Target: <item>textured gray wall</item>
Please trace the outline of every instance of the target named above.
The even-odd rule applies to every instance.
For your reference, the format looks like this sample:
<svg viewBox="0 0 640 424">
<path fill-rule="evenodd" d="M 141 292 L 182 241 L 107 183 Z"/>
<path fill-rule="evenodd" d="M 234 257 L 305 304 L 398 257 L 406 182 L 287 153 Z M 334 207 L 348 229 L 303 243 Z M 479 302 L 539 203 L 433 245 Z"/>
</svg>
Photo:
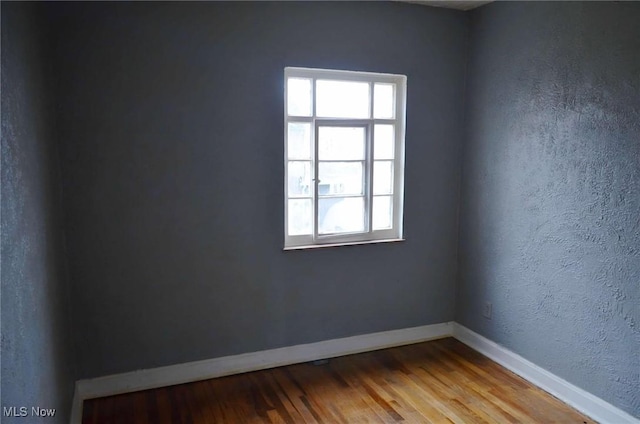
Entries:
<svg viewBox="0 0 640 424">
<path fill-rule="evenodd" d="M 517 2 L 491 4 L 473 12 L 466 102 L 467 134 L 464 151 L 460 233 L 460 271 L 456 318 L 461 323 L 586 390 L 640 418 L 640 7 L 640 3 Z M 493 302 L 493 320 L 482 318 L 483 301 Z"/>
<path fill-rule="evenodd" d="M 81 378 L 363 333 L 446 321 L 453 318 L 457 228 L 456 217 L 467 14 L 403 4 L 163 4 L 48 4 L 55 31 L 57 128 L 61 143 L 74 307 L 81 318 L 74 328 L 81 359 Z M 456 318 L 465 325 L 639 417 L 640 197 L 640 63 L 639 4 L 497 3 L 473 12 L 467 81 L 466 138 L 460 228 L 460 260 Z M 42 28 L 33 5 L 2 3 L 2 405 L 59 407 L 58 417 L 67 417 L 74 377 L 59 209 L 57 165 L 46 78 L 47 54 L 41 42 Z M 403 73 L 409 76 L 405 243 L 282 253 L 282 72 L 285 65 Z M 483 301 L 493 301 L 493 320 L 481 318 Z"/>
<path fill-rule="evenodd" d="M 449 321 L 454 316 L 459 165 L 467 19 L 465 13 L 397 3 L 210 3 L 167 3 L 51 4 L 51 14 L 60 32 L 57 49 L 59 118 L 73 300 L 78 317 L 76 336 L 81 358 L 81 378 L 354 335 Z M 399 73 L 408 75 L 408 106 L 405 225 L 407 242 L 303 251 L 283 251 L 283 75 L 285 65 Z"/>
<path fill-rule="evenodd" d="M 68 285 L 65 271 L 64 246 L 61 228 L 59 170 L 55 148 L 51 105 L 46 94 L 49 90 L 47 79 L 46 48 L 42 41 L 44 25 L 34 4 L 2 2 L 2 43 L 1 72 L 2 76 L 1 199 L 1 374 L 1 407 L 30 407 L 57 408 L 55 419 L 43 418 L 46 422 L 68 422 L 74 381 L 74 358 L 71 347 Z M 1 422 L 40 422 L 37 418 L 3 418 Z"/>
</svg>

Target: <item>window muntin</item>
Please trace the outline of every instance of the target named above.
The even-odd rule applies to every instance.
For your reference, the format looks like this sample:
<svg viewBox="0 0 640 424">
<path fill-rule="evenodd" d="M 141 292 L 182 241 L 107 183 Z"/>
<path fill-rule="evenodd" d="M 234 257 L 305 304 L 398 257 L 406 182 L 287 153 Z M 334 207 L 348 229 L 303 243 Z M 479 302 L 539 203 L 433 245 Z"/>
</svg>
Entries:
<svg viewBox="0 0 640 424">
<path fill-rule="evenodd" d="M 402 238 L 402 229 L 406 76 L 398 75 L 299 68 L 285 68 L 285 248 L 302 248 L 325 244 L 348 244 L 354 242 L 393 240 Z"/>
</svg>

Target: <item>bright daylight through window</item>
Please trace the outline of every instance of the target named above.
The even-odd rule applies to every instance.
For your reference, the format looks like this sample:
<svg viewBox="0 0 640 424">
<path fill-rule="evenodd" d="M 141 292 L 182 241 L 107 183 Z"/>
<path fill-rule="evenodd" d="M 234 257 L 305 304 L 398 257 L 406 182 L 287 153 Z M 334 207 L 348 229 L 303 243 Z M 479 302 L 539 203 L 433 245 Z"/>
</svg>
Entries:
<svg viewBox="0 0 640 424">
<path fill-rule="evenodd" d="M 406 77 L 401 75 L 299 68 L 285 68 L 285 248 L 300 248 L 331 244 L 339 244 L 402 239 L 402 234 Z"/>
</svg>

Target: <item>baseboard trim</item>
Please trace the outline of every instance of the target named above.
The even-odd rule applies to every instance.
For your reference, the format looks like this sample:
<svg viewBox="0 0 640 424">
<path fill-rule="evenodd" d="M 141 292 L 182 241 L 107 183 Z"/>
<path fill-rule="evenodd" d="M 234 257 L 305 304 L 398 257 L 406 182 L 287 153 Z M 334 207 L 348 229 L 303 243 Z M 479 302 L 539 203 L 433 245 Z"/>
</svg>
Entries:
<svg viewBox="0 0 640 424">
<path fill-rule="evenodd" d="M 82 420 L 82 415 L 83 399 L 80 395 L 78 391 L 78 384 L 76 381 L 74 389 L 74 394 L 71 411 L 70 418 L 70 424 L 81 424 Z"/>
<path fill-rule="evenodd" d="M 622 424 L 640 424 L 640 420 L 597 397 L 555 375 L 509 350 L 455 322 L 437 324 L 361 335 L 312 343 L 210 359 L 77 381 L 74 396 L 71 414 L 71 424 L 81 424 L 83 401 L 88 399 L 168 386 L 287 365 L 405 345 L 452 336 L 484 355 L 597 421 L 601 423 Z"/>
<path fill-rule="evenodd" d="M 457 323 L 453 323 L 453 336 L 460 341 L 475 350 L 522 377 L 533 384 L 548 392 L 562 401 L 601 423 L 622 424 L 640 424 L 640 420 L 597 397 L 557 376 L 498 344 Z"/>
<path fill-rule="evenodd" d="M 179 384 L 304 362 L 359 353 L 442 338 L 451 336 L 453 329 L 453 322 L 437 324 L 361 335 L 287 347 L 229 356 L 119 374 L 77 381 L 72 410 L 71 424 L 81 423 L 83 400 Z"/>
</svg>

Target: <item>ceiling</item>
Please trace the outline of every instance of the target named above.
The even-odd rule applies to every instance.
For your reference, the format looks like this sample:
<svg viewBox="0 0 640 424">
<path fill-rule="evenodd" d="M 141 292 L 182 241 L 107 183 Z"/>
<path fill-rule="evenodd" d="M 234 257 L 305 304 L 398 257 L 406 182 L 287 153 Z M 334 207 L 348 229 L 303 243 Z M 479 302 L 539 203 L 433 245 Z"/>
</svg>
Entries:
<svg viewBox="0 0 640 424">
<path fill-rule="evenodd" d="M 487 1 L 481 0 L 443 0 L 439 1 L 419 0 L 403 0 L 407 2 L 429 6 L 448 8 L 460 10 L 470 10 L 491 2 L 492 0 Z"/>
</svg>

